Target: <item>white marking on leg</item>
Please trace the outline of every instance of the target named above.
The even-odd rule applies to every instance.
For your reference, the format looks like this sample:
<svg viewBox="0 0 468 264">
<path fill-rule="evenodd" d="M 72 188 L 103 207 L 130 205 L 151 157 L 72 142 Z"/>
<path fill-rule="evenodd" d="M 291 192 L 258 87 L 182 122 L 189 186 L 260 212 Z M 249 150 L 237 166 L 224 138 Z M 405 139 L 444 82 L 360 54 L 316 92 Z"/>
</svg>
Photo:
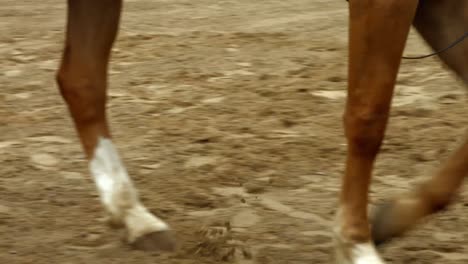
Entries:
<svg viewBox="0 0 468 264">
<path fill-rule="evenodd" d="M 377 251 L 372 243 L 364 243 L 362 244 L 356 244 L 352 247 L 351 252 L 352 257 L 354 261 L 354 263 L 359 264 L 383 264 L 382 260 L 378 255 Z"/>
<path fill-rule="evenodd" d="M 339 210 L 337 214 L 337 221 L 335 222 L 334 235 L 335 240 L 336 264 L 385 264 L 381 257 L 379 255 L 375 247 L 372 242 L 358 243 L 344 237 L 341 228 L 341 211 Z"/>
<path fill-rule="evenodd" d="M 371 242 L 363 243 L 354 243 L 349 241 L 345 241 L 343 237 L 335 238 L 336 264 L 384 264 L 383 260 L 382 260 L 374 246 Z M 339 234 L 335 234 L 335 236 L 340 236 Z"/>
<path fill-rule="evenodd" d="M 102 203 L 111 216 L 113 221 L 120 223 L 124 223 L 128 230 L 128 238 L 129 242 L 133 242 L 138 238 L 146 234 L 158 231 L 168 230 L 169 228 L 167 224 L 152 214 L 143 206 L 139 200 L 138 193 L 121 161 L 117 151 L 110 139 L 103 138 L 99 138 L 93 157 L 89 165 L 91 173 L 94 178 Z"/>
</svg>

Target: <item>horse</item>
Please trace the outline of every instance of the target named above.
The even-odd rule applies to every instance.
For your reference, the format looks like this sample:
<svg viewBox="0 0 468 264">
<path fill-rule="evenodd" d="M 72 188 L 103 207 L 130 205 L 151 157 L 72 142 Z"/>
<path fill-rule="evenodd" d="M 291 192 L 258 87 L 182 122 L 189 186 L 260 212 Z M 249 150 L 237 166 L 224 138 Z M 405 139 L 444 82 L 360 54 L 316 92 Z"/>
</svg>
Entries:
<svg viewBox="0 0 468 264">
<path fill-rule="evenodd" d="M 383 264 L 374 244 L 386 241 L 414 226 L 420 219 L 445 207 L 450 202 L 468 171 L 468 142 L 464 143 L 448 160 L 434 176 L 410 193 L 391 200 L 378 207 L 370 218 L 368 211 L 368 195 L 373 165 L 383 140 L 391 103 L 392 96 L 404 46 L 412 23 L 432 48 L 440 49 L 464 30 L 468 2 L 461 0 L 350 0 L 349 5 L 350 17 L 349 38 L 348 93 L 344 116 L 345 135 L 347 139 L 347 153 L 346 168 L 343 178 L 336 221 L 333 230 L 335 240 L 336 260 L 337 264 Z M 108 69 L 112 45 L 118 32 L 123 0 L 68 0 L 66 36 L 61 62 L 56 77 L 59 89 L 71 115 L 88 162 L 90 172 L 95 182 L 103 207 L 110 217 L 110 223 L 126 228 L 128 243 L 140 249 L 176 250 L 176 241 L 169 225 L 152 213 L 143 205 L 112 140 L 106 113 Z M 468 82 L 468 45 L 464 43 L 439 56 L 463 81 Z"/>
</svg>

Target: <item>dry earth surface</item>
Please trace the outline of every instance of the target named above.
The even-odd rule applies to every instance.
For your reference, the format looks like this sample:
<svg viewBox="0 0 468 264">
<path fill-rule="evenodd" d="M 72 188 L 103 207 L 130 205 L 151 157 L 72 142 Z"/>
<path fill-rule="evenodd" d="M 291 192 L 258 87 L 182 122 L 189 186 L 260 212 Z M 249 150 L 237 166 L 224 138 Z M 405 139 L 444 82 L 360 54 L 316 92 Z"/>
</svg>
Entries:
<svg viewBox="0 0 468 264">
<path fill-rule="evenodd" d="M 104 223 L 104 215 L 69 116 L 56 88 L 54 77 L 61 51 L 65 16 L 65 1 L 3 0 L 0 12 L 0 86 L 0 263 L 69 264 L 204 263 L 279 264 L 329 264 L 332 245 L 330 232 L 343 165 L 345 146 L 341 122 L 346 77 L 347 43 L 347 3 L 343 1 L 315 0 L 268 1 L 226 0 L 132 0 L 126 2 L 121 32 L 114 48 L 109 109 L 115 140 L 146 205 L 174 226 L 181 244 L 181 250 L 172 254 L 135 251 L 121 242 L 123 231 L 109 229 Z M 466 129 L 466 100 L 463 88 L 435 59 L 404 61 L 401 69 L 388 135 L 376 168 L 372 195 L 374 201 L 408 190 L 415 182 L 428 175 L 460 141 Z M 383 256 L 391 263 L 444 263 L 459 264 L 468 262 L 468 216 L 462 193 L 454 205 L 404 237 L 381 249 Z M 405 53 L 414 55 L 428 52 L 427 47 L 413 31 Z"/>
</svg>

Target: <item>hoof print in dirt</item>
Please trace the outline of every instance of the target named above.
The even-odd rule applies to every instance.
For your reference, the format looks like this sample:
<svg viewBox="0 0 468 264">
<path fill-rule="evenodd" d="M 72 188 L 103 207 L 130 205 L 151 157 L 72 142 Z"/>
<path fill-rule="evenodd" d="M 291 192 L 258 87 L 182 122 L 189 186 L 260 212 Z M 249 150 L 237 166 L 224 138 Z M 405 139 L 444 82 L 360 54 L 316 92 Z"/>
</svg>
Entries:
<svg viewBox="0 0 468 264">
<path fill-rule="evenodd" d="M 243 259 L 252 259 L 252 254 L 247 245 L 243 242 L 234 238 L 231 229 L 230 223 L 228 222 L 223 224 L 206 227 L 199 231 L 198 233 L 200 241 L 195 248 L 195 254 L 214 258 L 221 261 L 229 261 Z"/>
<path fill-rule="evenodd" d="M 100 232 L 95 232 L 91 231 L 91 232 L 81 234 L 73 238 L 70 242 L 72 242 L 68 245 L 72 248 L 78 248 L 82 249 L 91 248 L 98 248 L 105 245 L 109 243 L 104 235 Z"/>
</svg>

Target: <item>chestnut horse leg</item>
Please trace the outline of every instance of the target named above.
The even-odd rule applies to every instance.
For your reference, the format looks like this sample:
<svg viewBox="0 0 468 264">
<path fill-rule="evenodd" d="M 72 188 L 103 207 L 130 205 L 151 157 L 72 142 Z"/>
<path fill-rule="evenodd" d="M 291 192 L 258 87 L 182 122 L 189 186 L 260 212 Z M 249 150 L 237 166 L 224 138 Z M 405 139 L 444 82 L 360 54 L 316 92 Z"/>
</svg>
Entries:
<svg viewBox="0 0 468 264">
<path fill-rule="evenodd" d="M 373 225 L 373 238 L 376 243 L 381 243 L 402 233 L 413 226 L 422 218 L 447 206 L 456 194 L 468 172 L 468 139 L 448 159 L 433 177 L 424 182 L 413 191 L 394 200 L 379 206 L 374 214 Z M 426 41 L 436 50 L 442 49 L 466 32 L 468 20 L 468 2 L 464 0 L 441 1 L 437 0 L 426 0 L 421 3 L 415 16 L 414 25 Z M 441 59 L 468 85 L 468 42 L 465 41 L 445 52 L 440 55 Z"/>
<path fill-rule="evenodd" d="M 150 213 L 140 202 L 137 192 L 128 175 L 110 138 L 110 133 L 106 117 L 106 96 L 107 74 L 110 51 L 117 33 L 122 4 L 121 0 L 68 0 L 68 18 L 65 48 L 60 68 L 57 75 L 57 79 L 61 93 L 68 106 L 89 162 L 89 168 L 94 179 L 104 207 L 111 217 L 114 223 L 122 224 L 127 228 L 128 242 L 142 248 L 172 249 L 174 244 L 168 225 Z"/>
<path fill-rule="evenodd" d="M 345 131 L 348 144 L 346 170 L 343 179 L 340 197 L 340 209 L 337 216 L 338 222 L 335 231 L 337 264 L 383 264 L 372 243 L 368 215 L 368 193 L 374 161 L 381 145 L 388 119 L 390 106 L 396 78 L 402 54 L 410 27 L 418 4 L 418 0 L 363 0 L 350 2 L 349 76 L 348 85 L 348 95 L 344 119 Z"/>
</svg>

